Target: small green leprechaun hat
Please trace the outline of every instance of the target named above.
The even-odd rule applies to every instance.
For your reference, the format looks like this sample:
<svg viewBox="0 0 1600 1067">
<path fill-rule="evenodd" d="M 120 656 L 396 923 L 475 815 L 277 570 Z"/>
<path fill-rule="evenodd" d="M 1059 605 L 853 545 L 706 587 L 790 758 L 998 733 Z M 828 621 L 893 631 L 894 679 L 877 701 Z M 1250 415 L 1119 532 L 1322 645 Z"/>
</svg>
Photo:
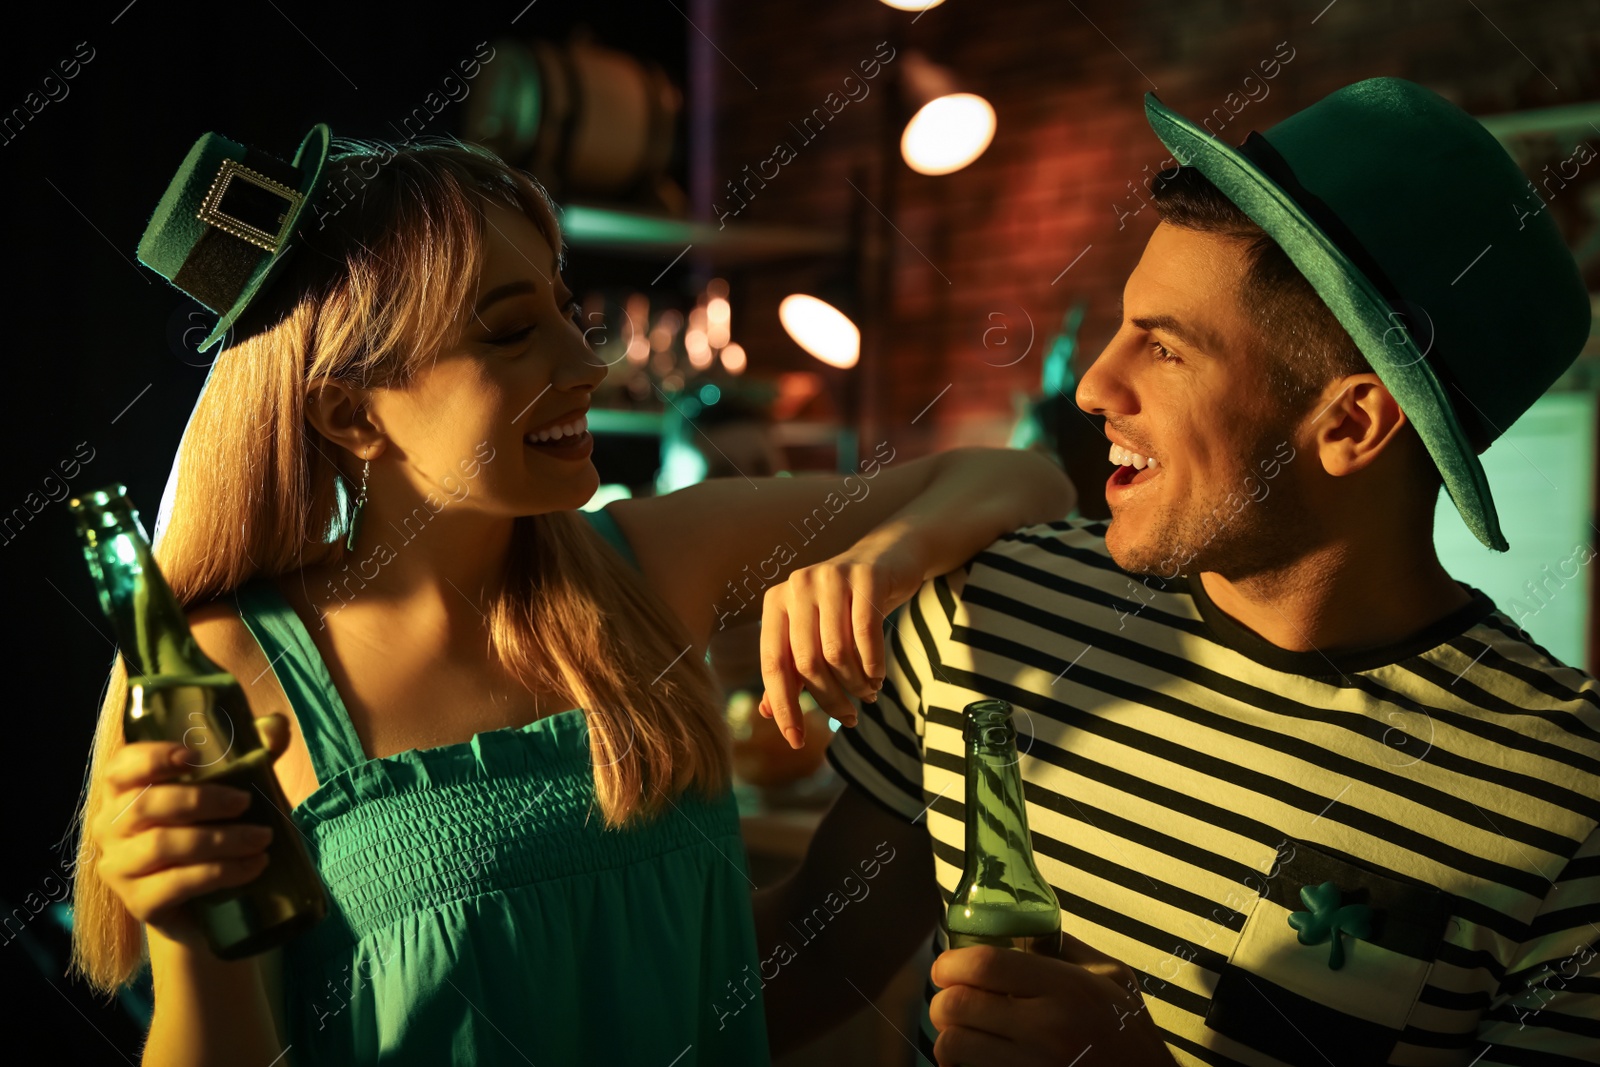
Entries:
<svg viewBox="0 0 1600 1067">
<path fill-rule="evenodd" d="M 197 348 L 203 352 L 216 344 L 281 268 L 293 250 L 297 224 L 314 202 L 332 138 L 328 125 L 319 122 L 305 135 L 291 163 L 208 131 L 200 137 L 182 162 L 148 222 L 137 249 L 138 260 L 158 272 L 174 286 L 220 316 L 216 326 Z"/>
</svg>

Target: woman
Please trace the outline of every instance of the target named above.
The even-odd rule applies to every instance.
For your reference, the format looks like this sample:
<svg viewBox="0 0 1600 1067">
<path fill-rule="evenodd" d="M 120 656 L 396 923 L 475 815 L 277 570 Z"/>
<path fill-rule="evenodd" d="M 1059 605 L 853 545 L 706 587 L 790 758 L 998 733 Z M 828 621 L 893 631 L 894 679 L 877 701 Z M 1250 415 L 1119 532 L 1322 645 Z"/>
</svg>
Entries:
<svg viewBox="0 0 1600 1067">
<path fill-rule="evenodd" d="M 606 368 L 586 344 L 560 275 L 560 231 L 550 203 L 534 181 L 486 152 L 456 143 L 391 146 L 339 140 L 325 165 L 330 183 L 391 154 L 350 201 L 312 232 L 255 325 L 216 362 L 181 448 L 172 511 L 156 555 L 205 652 L 244 683 L 330 897 L 330 917 L 279 951 L 233 964 L 212 958 L 179 906 L 199 893 L 248 881 L 262 870 L 264 841 L 236 818 L 243 794 L 176 782 L 175 745 L 121 743 L 124 666 L 114 668 L 95 743 L 76 890 L 75 963 L 94 984 L 110 989 L 134 973 L 145 940 L 157 995 L 145 1062 L 184 1063 L 760 1063 L 767 1057 L 761 1012 L 719 1020 L 711 1001 L 757 957 L 724 726 L 703 651 L 713 630 L 779 588 L 787 620 L 772 653 L 811 688 L 870 699 L 883 674 L 879 616 L 1008 529 L 1066 513 L 1072 489 L 1047 462 L 1024 454 L 973 449 L 897 464 L 887 444 L 852 478 L 718 479 L 660 498 L 619 502 L 592 518 L 575 511 L 598 487 L 583 413 Z M 799 745 L 799 712 L 784 699 L 778 721 Z M 340 480 L 360 487 L 354 524 L 341 504 Z"/>
</svg>

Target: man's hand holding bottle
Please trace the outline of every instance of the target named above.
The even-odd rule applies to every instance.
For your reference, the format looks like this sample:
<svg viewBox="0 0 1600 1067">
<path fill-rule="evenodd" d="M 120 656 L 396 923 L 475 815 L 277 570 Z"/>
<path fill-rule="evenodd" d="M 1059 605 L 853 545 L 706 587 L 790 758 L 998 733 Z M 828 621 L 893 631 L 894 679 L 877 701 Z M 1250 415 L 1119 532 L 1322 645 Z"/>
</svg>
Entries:
<svg viewBox="0 0 1600 1067">
<path fill-rule="evenodd" d="M 939 990 L 930 1001 L 929 1018 L 939 1032 L 934 1051 L 941 1067 L 1064 1067 L 1171 1067 L 1175 1063 L 1159 1031 L 1150 1020 L 1132 969 L 1063 932 L 1056 954 L 979 946 L 949 950 L 937 956 L 930 975 Z"/>
</svg>

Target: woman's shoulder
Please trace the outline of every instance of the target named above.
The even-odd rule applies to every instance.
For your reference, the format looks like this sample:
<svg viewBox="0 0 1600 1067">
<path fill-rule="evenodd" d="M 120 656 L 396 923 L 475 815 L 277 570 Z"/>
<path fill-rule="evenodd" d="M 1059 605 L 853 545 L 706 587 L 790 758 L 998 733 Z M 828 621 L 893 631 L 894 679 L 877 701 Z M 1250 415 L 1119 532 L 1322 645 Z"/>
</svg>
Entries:
<svg viewBox="0 0 1600 1067">
<path fill-rule="evenodd" d="M 236 587 L 189 605 L 184 609 L 192 629 L 203 628 L 211 634 L 227 638 L 229 642 L 247 651 L 255 643 L 242 614 L 248 610 L 247 606 L 258 602 L 261 593 L 277 586 L 274 580 L 264 575 L 257 575 L 244 581 Z"/>
<path fill-rule="evenodd" d="M 225 659 L 238 660 L 260 652 L 232 596 L 225 594 L 188 606 L 185 611 L 192 633 L 204 653 L 226 669 Z"/>
<path fill-rule="evenodd" d="M 240 679 L 259 679 L 261 683 L 251 687 L 250 698 L 256 715 L 287 710 L 288 702 L 270 668 L 270 664 L 260 644 L 241 613 L 240 601 L 235 592 L 227 592 L 189 606 L 185 610 L 191 633 L 202 653 L 225 671 Z"/>
<path fill-rule="evenodd" d="M 242 684 L 253 717 L 258 718 L 271 714 L 283 715 L 291 732 L 288 749 L 279 757 L 275 769 L 291 805 L 297 806 L 318 784 L 308 756 L 295 709 L 262 647 L 241 614 L 239 598 L 232 591 L 186 608 L 191 633 L 203 654 Z"/>
</svg>

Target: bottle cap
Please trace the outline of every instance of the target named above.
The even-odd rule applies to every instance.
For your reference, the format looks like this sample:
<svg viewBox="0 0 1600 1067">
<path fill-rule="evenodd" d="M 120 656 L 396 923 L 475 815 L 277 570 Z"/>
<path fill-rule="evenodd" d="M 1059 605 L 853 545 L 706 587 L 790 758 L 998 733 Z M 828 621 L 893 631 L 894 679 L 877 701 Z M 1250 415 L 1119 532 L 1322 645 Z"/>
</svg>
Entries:
<svg viewBox="0 0 1600 1067">
<path fill-rule="evenodd" d="M 1015 742 L 1015 728 L 1012 719 L 1012 706 L 1004 700 L 989 699 L 972 702 L 964 708 L 963 740 L 969 743 L 975 740 L 986 747 L 998 748 Z"/>
<path fill-rule="evenodd" d="M 88 506 L 103 506 L 126 495 L 126 486 L 121 483 L 116 483 L 109 486 L 91 491 L 80 496 L 72 497 L 68 502 L 68 508 L 75 511 Z"/>
</svg>

